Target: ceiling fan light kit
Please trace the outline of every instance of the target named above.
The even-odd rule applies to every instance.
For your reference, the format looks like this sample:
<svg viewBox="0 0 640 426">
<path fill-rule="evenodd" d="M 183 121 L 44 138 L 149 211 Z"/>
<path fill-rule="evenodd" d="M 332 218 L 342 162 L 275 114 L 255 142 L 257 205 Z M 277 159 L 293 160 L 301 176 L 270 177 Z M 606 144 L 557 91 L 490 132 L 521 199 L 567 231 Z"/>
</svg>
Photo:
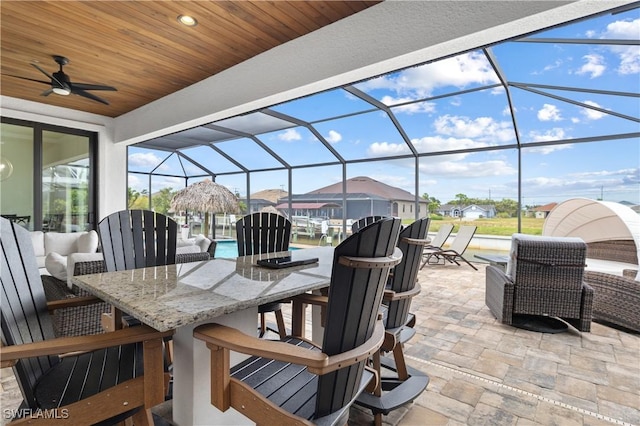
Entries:
<svg viewBox="0 0 640 426">
<path fill-rule="evenodd" d="M 50 74 L 34 62 L 30 64 L 50 79 L 50 81 L 37 80 L 25 77 L 17 76 L 11 76 L 18 78 L 45 84 L 50 85 L 50 89 L 44 91 L 41 96 L 47 96 L 53 93 L 65 96 L 72 94 L 78 95 L 107 105 L 110 105 L 106 100 L 91 93 L 87 90 L 117 91 L 115 87 L 104 85 L 72 82 L 67 74 L 64 73 L 63 66 L 70 62 L 66 57 L 58 55 L 53 55 L 53 59 L 59 66 L 59 71 Z"/>
</svg>

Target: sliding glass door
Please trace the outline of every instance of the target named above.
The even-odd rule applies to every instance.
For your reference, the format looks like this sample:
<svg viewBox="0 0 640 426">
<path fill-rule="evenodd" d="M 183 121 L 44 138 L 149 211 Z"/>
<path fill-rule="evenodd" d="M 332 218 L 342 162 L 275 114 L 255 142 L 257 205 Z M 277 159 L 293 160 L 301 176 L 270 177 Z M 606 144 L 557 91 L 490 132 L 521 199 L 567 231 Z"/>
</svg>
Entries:
<svg viewBox="0 0 640 426">
<path fill-rule="evenodd" d="M 34 123 L 2 119 L 0 154 L 3 166 L 0 184 L 1 195 L 0 214 L 32 230 L 40 230 L 52 232 L 77 232 L 95 228 L 95 160 L 94 156 L 97 137 L 94 133 Z"/>
</svg>

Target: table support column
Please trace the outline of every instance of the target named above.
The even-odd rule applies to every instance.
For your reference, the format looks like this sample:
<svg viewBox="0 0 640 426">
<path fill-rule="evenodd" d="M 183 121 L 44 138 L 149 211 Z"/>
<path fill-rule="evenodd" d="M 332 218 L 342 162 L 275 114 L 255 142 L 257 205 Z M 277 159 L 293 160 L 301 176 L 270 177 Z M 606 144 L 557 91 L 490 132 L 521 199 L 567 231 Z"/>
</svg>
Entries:
<svg viewBox="0 0 640 426">
<path fill-rule="evenodd" d="M 226 413 L 221 412 L 212 405 L 210 392 L 211 382 L 210 352 L 205 343 L 193 338 L 193 329 L 204 323 L 217 323 L 236 328 L 250 335 L 257 335 L 257 327 L 258 311 L 255 307 L 218 317 L 213 320 L 178 328 L 173 338 L 174 346 L 174 352 L 173 373 L 174 377 L 173 392 L 173 422 L 181 426 L 190 426 L 218 424 L 249 425 L 254 423 L 233 409 L 229 409 Z M 245 359 L 246 355 L 231 352 L 231 365 L 235 365 Z"/>
</svg>

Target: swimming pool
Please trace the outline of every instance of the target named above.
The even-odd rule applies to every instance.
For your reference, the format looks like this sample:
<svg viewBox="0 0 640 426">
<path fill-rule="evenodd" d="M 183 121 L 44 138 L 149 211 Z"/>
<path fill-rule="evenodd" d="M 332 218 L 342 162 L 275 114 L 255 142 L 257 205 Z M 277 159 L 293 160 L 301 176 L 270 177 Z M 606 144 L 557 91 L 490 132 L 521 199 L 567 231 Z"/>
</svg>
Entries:
<svg viewBox="0 0 640 426">
<path fill-rule="evenodd" d="M 237 244 L 237 240 L 216 240 L 217 243 L 215 253 L 215 258 L 234 258 L 238 256 Z M 295 247 L 289 247 L 289 250 L 295 250 L 300 249 Z"/>
</svg>

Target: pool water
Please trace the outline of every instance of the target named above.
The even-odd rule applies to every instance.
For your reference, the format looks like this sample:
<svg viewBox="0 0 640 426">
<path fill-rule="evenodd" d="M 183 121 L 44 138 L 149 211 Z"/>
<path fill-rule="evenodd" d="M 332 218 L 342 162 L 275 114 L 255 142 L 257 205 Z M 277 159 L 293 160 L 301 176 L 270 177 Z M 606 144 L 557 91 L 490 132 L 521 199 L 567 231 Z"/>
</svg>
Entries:
<svg viewBox="0 0 640 426">
<path fill-rule="evenodd" d="M 215 258 L 234 258 L 238 257 L 237 242 L 236 240 L 216 240 L 217 242 L 215 253 Z M 289 250 L 296 250 L 299 248 L 294 247 L 290 247 Z"/>
</svg>

